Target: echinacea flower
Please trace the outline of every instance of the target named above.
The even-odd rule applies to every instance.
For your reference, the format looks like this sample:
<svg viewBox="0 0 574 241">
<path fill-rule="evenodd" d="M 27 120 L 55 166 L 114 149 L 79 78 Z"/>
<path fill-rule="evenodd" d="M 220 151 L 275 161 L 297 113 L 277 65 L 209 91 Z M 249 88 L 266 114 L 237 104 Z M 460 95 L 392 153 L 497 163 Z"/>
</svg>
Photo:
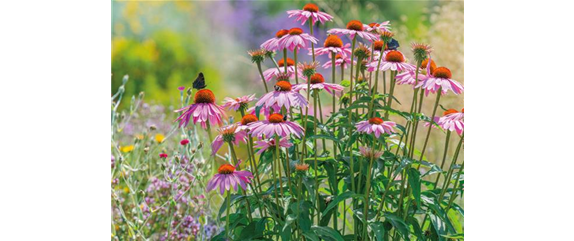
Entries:
<svg viewBox="0 0 574 241">
<path fill-rule="evenodd" d="M 282 37 L 286 36 L 289 32 L 289 30 L 283 29 L 282 29 L 277 32 L 275 37 L 265 41 L 265 42 L 260 45 L 261 48 L 266 50 L 268 51 L 272 51 L 281 50 L 283 49 L 278 48 L 278 42 Z"/>
<path fill-rule="evenodd" d="M 308 84 L 311 89 L 322 90 L 326 90 L 329 94 L 334 95 L 340 95 L 342 90 L 344 90 L 344 87 L 338 84 L 326 83 L 323 76 L 319 73 L 316 73 L 310 77 L 310 84 L 306 83 L 303 83 L 293 86 L 294 91 L 307 90 L 308 86 Z"/>
<path fill-rule="evenodd" d="M 210 179 L 207 185 L 206 190 L 208 192 L 215 189 L 219 186 L 220 194 L 223 195 L 227 191 L 231 190 L 232 186 L 235 191 L 237 191 L 239 185 L 244 190 L 246 189 L 246 185 L 251 182 L 251 180 L 253 177 L 252 173 L 248 171 L 237 171 L 236 169 L 239 163 L 235 167 L 229 164 L 225 164 L 221 165 L 218 169 L 218 173 L 214 175 L 212 179 Z"/>
<path fill-rule="evenodd" d="M 274 135 L 281 137 L 287 137 L 292 134 L 299 138 L 303 135 L 304 130 L 300 125 L 294 122 L 288 121 L 284 119 L 283 115 L 276 113 L 269 115 L 268 120 L 254 122 L 249 124 L 250 134 L 259 137 L 264 135 L 268 138 L 274 137 Z"/>
<path fill-rule="evenodd" d="M 414 66 L 405 62 L 404 55 L 399 51 L 395 50 L 391 50 L 383 54 L 380 66 L 377 60 L 372 62 L 368 65 L 368 71 L 375 71 L 378 65 L 380 70 L 385 71 L 387 70 L 398 71 L 400 72 L 414 69 Z"/>
<path fill-rule="evenodd" d="M 326 39 L 324 43 L 324 47 L 319 47 L 315 48 L 315 55 L 320 55 L 329 54 L 329 55 L 333 53 L 338 54 L 349 55 L 351 54 L 350 45 L 349 43 L 348 43 L 344 45 L 343 44 L 342 40 L 336 35 L 329 35 Z M 312 49 L 309 49 L 308 55 L 312 55 L 313 54 Z"/>
<path fill-rule="evenodd" d="M 258 64 L 264 61 L 265 58 L 268 51 L 265 49 L 256 49 L 258 50 L 254 50 L 248 51 L 248 53 L 251 57 L 251 61 Z"/>
<path fill-rule="evenodd" d="M 385 31 L 389 31 L 390 27 L 390 21 L 385 21 L 381 23 L 374 23 L 374 22 L 367 25 L 364 25 L 364 30 L 373 33 L 379 33 Z"/>
<path fill-rule="evenodd" d="M 238 128 L 238 124 L 233 124 L 228 126 L 220 128 L 219 131 L 220 134 L 216 136 L 212 143 L 212 155 L 215 155 L 225 142 L 230 144 L 237 145 L 242 141 L 246 144 L 247 139 L 247 135 L 246 131 L 242 128 Z"/>
<path fill-rule="evenodd" d="M 360 43 L 358 47 L 355 49 L 353 54 L 358 58 L 364 60 L 368 59 L 371 55 L 371 52 L 369 48 L 365 45 L 361 43 Z"/>
<path fill-rule="evenodd" d="M 458 135 L 461 135 L 464 129 L 464 109 L 463 109 L 459 112 L 453 109 L 450 109 L 444 112 L 444 116 L 439 119 L 438 123 L 443 129 L 451 131 L 456 131 Z"/>
<path fill-rule="evenodd" d="M 332 21 L 333 17 L 330 15 L 326 13 L 319 11 L 319 7 L 317 5 L 310 3 L 309 3 L 304 6 L 302 10 L 291 10 L 287 11 L 287 14 L 289 14 L 288 18 L 294 17 L 298 17 L 294 20 L 297 21 L 301 21 L 301 25 L 304 25 L 306 21 L 307 21 L 310 17 L 313 25 L 318 21 L 320 21 L 322 25 L 323 24 L 327 21 Z"/>
<path fill-rule="evenodd" d="M 337 67 L 342 66 L 346 69 L 351 62 L 351 60 L 350 55 L 344 56 L 341 54 L 337 54 L 335 57 L 335 66 Z M 332 59 L 324 63 L 322 66 L 322 67 L 326 69 L 332 67 Z M 357 61 L 353 61 L 354 64 Z"/>
<path fill-rule="evenodd" d="M 318 42 L 318 39 L 308 34 L 303 32 L 304 31 L 300 28 L 292 28 L 288 31 L 288 35 L 283 36 L 277 43 L 277 48 L 280 49 L 289 49 L 287 50 L 292 51 L 295 49 L 306 48 L 307 46 L 307 42 L 309 41 L 315 44 Z"/>
<path fill-rule="evenodd" d="M 376 117 L 372 117 L 374 118 L 371 118 L 367 121 L 362 121 L 357 123 L 356 126 L 358 132 L 361 132 L 369 134 L 374 133 L 377 138 L 382 134 L 386 133 L 390 134 L 394 133 L 393 129 L 396 125 L 396 123 L 391 121 L 384 121 L 380 118 Z"/>
<path fill-rule="evenodd" d="M 250 123 L 258 121 L 258 117 L 252 114 L 245 114 L 242 118 L 240 122 L 242 126 L 246 126 Z"/>
<path fill-rule="evenodd" d="M 249 102 L 250 102 L 256 99 L 254 94 L 250 95 L 248 95 L 240 97 L 238 97 L 234 99 L 229 97 L 225 97 L 223 103 L 222 107 L 227 109 L 236 111 L 241 110 L 245 110 L 247 107 Z"/>
<path fill-rule="evenodd" d="M 360 148 L 359 146 L 359 151 L 364 158 L 369 159 L 373 158 L 375 160 L 379 159 L 380 157 L 383 153 L 383 151 L 373 149 L 369 147 L 365 147 L 361 146 Z"/>
<path fill-rule="evenodd" d="M 271 68 L 264 71 L 263 74 L 264 77 L 267 82 L 277 77 L 285 72 L 284 67 L 285 63 L 284 59 L 280 59 L 277 63 L 279 67 L 280 68 Z M 287 58 L 287 70 L 286 74 L 289 78 L 290 77 L 294 74 L 295 70 L 295 63 L 291 58 Z M 299 72 L 300 77 L 302 77 Z"/>
<path fill-rule="evenodd" d="M 422 87 L 425 91 L 425 96 L 428 96 L 429 93 L 436 93 L 440 88 L 443 95 L 447 93 L 449 89 L 450 90 L 457 95 L 463 93 L 463 86 L 455 80 L 451 79 L 452 75 L 450 70 L 445 67 L 439 67 L 434 70 L 432 75 L 423 81 L 420 82 L 415 88 Z"/>
<path fill-rule="evenodd" d="M 190 120 L 193 119 L 193 123 L 195 124 L 199 122 L 204 129 L 207 128 L 207 123 L 208 121 L 212 124 L 222 125 L 222 119 L 226 117 L 226 115 L 222 107 L 216 104 L 215 103 L 215 97 L 212 91 L 207 89 L 201 89 L 196 92 L 194 100 L 194 104 L 185 107 L 175 111 L 176 112 L 184 112 L 175 120 L 179 122 L 179 126 L 187 126 Z"/>
<path fill-rule="evenodd" d="M 430 75 L 425 74 L 421 73 L 416 74 L 416 69 L 412 69 L 403 72 L 396 75 L 395 79 L 397 84 L 402 85 L 404 84 L 413 85 L 413 88 L 417 88 L 415 86 L 420 82 L 427 79 Z M 436 67 L 436 65 L 433 60 L 430 60 L 430 66 L 428 60 L 430 59 L 425 59 L 422 63 L 420 69 L 418 70 L 424 70 L 428 68 L 428 72 L 433 73 L 433 72 Z M 417 82 L 415 78 L 418 78 L 418 82 Z"/>
<path fill-rule="evenodd" d="M 255 142 L 255 148 L 260 148 L 256 153 L 260 155 L 265 151 L 271 148 L 272 149 L 276 147 L 275 140 L 274 138 L 271 139 L 263 140 Z M 289 148 L 293 145 L 289 140 L 288 138 L 281 138 L 279 141 L 279 147 Z"/>
<path fill-rule="evenodd" d="M 421 63 L 428 58 L 429 55 L 432 51 L 432 49 L 430 45 L 419 43 L 412 43 L 411 46 L 412 51 L 415 58 L 415 60 L 417 63 Z M 420 65 L 423 66 L 422 64 Z"/>
<path fill-rule="evenodd" d="M 278 81 L 275 85 L 275 90 L 264 95 L 256 104 L 256 106 L 263 106 L 263 108 L 273 108 L 277 112 L 281 110 L 281 107 L 285 107 L 289 111 L 291 107 L 298 107 L 302 108 L 308 105 L 308 103 L 304 96 L 293 90 L 292 91 L 292 86 L 289 82 L 285 81 Z"/>
<path fill-rule="evenodd" d="M 303 163 L 299 163 L 295 164 L 295 171 L 301 173 L 306 172 L 309 168 L 309 164 Z"/>
<path fill-rule="evenodd" d="M 309 63 L 305 62 L 304 63 L 300 63 L 299 62 L 298 67 L 301 73 L 303 73 L 304 76 L 308 76 L 312 75 L 316 73 L 316 69 L 319 63 L 317 62 L 313 62 Z"/>
<path fill-rule="evenodd" d="M 352 20 L 347 23 L 346 29 L 336 28 L 331 29 L 327 31 L 327 32 L 331 34 L 344 35 L 348 35 L 351 39 L 355 38 L 355 35 L 360 36 L 358 37 L 364 38 L 370 41 L 374 41 L 378 39 L 378 36 L 369 32 L 365 31 L 364 32 L 364 27 L 362 23 L 360 21 L 356 20 Z"/>
</svg>

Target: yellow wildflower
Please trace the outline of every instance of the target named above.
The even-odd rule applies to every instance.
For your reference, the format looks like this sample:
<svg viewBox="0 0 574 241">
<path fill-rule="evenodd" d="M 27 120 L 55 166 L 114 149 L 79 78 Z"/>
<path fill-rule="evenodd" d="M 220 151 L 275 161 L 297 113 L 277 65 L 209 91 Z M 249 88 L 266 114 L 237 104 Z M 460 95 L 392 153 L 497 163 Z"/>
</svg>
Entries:
<svg viewBox="0 0 574 241">
<path fill-rule="evenodd" d="M 164 141 L 165 137 L 164 135 L 158 133 L 158 134 L 155 135 L 155 138 L 156 142 L 161 143 Z"/>
<path fill-rule="evenodd" d="M 134 145 L 128 145 L 130 146 L 121 147 L 121 151 L 125 153 L 130 152 L 135 149 Z"/>
</svg>

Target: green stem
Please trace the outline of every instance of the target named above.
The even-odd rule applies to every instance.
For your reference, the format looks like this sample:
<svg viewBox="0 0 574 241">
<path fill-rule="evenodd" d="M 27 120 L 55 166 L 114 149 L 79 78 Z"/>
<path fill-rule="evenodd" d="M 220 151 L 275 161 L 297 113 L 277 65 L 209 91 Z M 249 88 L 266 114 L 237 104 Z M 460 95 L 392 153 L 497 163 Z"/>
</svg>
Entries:
<svg viewBox="0 0 574 241">
<path fill-rule="evenodd" d="M 286 75 L 287 71 L 288 64 L 287 61 L 287 49 L 285 48 L 283 49 L 284 63 L 284 72 Z"/>
<path fill-rule="evenodd" d="M 446 159 L 446 157 L 448 152 L 449 142 L 451 133 L 452 132 L 447 130 L 446 138 L 445 143 L 443 158 L 440 166 L 441 170 L 443 169 Z M 433 186 L 436 188 L 440 178 L 442 172 L 438 172 L 438 174 Z"/>
<path fill-rule="evenodd" d="M 265 88 L 266 93 L 268 93 L 269 92 L 268 87 L 266 83 L 266 81 L 262 72 L 261 63 L 257 62 L 258 71 L 259 71 L 261 78 Z"/>
<path fill-rule="evenodd" d="M 365 191 L 365 199 L 363 217 L 364 221 L 363 234 L 363 240 L 367 240 L 368 231 L 367 233 L 368 226 L 367 219 L 368 221 L 369 200 L 371 180 L 371 172 L 372 172 L 374 156 L 376 138 L 373 138 L 371 153 L 372 152 L 370 156 L 369 168 L 367 170 L 367 175 Z"/>
<path fill-rule="evenodd" d="M 395 80 L 396 71 L 391 71 L 390 74 L 390 87 L 389 94 L 388 98 L 387 105 L 389 109 L 386 110 L 384 119 L 387 120 L 388 120 L 389 112 L 389 110 L 392 106 L 394 90 L 396 81 Z"/>
<path fill-rule="evenodd" d="M 230 191 L 225 191 L 227 192 L 226 209 L 226 235 L 229 240 L 230 236 L 229 221 L 230 203 Z"/>
<path fill-rule="evenodd" d="M 315 62 L 315 57 L 314 44 L 315 43 L 311 42 L 311 46 L 312 58 L 313 62 Z M 309 21 L 310 35 L 313 36 L 313 22 L 311 21 Z"/>
<path fill-rule="evenodd" d="M 439 104 L 440 98 L 442 94 L 442 87 L 438 89 L 437 96 L 433 110 L 432 115 L 430 122 L 431 122 L 429 126 L 428 130 L 423 147 L 421 152 L 419 161 L 418 165 L 417 170 L 419 169 L 421 165 L 421 161 L 423 160 L 425 151 L 427 146 L 430 135 L 431 132 L 433 128 L 433 124 L 435 124 L 434 120 L 436 113 L 437 108 Z"/>
<path fill-rule="evenodd" d="M 295 48 L 293 53 L 294 55 L 294 63 L 295 78 L 296 84 L 300 84 L 298 82 L 298 75 L 297 60 L 298 62 L 297 55 L 297 48 Z"/>
<path fill-rule="evenodd" d="M 313 139 L 314 143 L 314 149 L 315 147 L 314 154 L 314 164 L 315 184 L 316 194 L 317 214 L 317 225 L 319 225 L 320 221 L 321 212 L 320 211 L 319 187 L 318 170 L 318 160 L 317 153 L 318 151 L 316 138 Z M 317 100 L 318 96 L 316 92 L 313 93 L 314 103 L 314 112 L 316 116 L 317 110 Z M 317 135 L 317 119 L 315 119 L 314 124 L 314 130 L 312 134 Z"/>
</svg>

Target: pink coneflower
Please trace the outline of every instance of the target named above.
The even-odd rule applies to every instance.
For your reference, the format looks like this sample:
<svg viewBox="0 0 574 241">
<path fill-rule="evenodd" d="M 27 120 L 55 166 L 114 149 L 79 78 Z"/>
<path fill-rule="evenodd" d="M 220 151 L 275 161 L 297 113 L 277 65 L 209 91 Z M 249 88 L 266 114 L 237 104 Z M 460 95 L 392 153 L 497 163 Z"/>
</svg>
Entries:
<svg viewBox="0 0 574 241">
<path fill-rule="evenodd" d="M 371 23 L 367 25 L 363 25 L 365 31 L 371 32 L 374 33 L 379 33 L 385 31 L 389 31 L 390 29 L 390 21 L 384 21 L 386 22 L 378 23 Z"/>
<path fill-rule="evenodd" d="M 249 124 L 250 134 L 259 137 L 264 135 L 268 138 L 270 138 L 277 134 L 280 137 L 288 137 L 291 133 L 297 137 L 301 137 L 304 131 L 302 127 L 298 124 L 294 122 L 288 121 L 284 119 L 283 115 L 276 113 L 269 115 L 268 120 L 260 121 Z"/>
<path fill-rule="evenodd" d="M 374 133 L 377 138 L 382 134 L 386 133 L 390 134 L 394 133 L 393 129 L 396 125 L 396 123 L 391 121 L 384 121 L 380 118 L 376 117 L 372 117 L 374 118 L 371 118 L 367 121 L 362 121 L 356 124 L 357 131 L 369 134 Z"/>
<path fill-rule="evenodd" d="M 188 144 L 190 141 L 188 139 L 184 139 L 180 141 L 180 145 L 184 146 Z"/>
<path fill-rule="evenodd" d="M 264 77 L 267 82 L 279 76 L 285 72 L 284 68 L 284 59 L 280 59 L 277 63 L 279 67 L 280 68 L 272 68 L 268 69 L 263 72 Z M 287 58 L 287 77 L 291 77 L 294 73 L 296 68 L 295 63 L 291 58 Z M 299 72 L 299 77 L 303 77 L 302 76 Z"/>
<path fill-rule="evenodd" d="M 349 43 L 348 43 L 344 45 L 343 44 L 342 40 L 336 35 L 329 35 L 326 39 L 324 43 L 324 47 L 321 47 L 315 48 L 315 55 L 321 55 L 334 53 L 337 54 L 341 54 L 346 56 L 351 54 L 350 45 Z M 309 49 L 308 55 L 312 55 L 312 49 Z"/>
<path fill-rule="evenodd" d="M 160 153 L 159 156 L 159 157 L 164 159 L 168 157 L 168 154 L 164 153 Z"/>
<path fill-rule="evenodd" d="M 398 71 L 400 72 L 414 69 L 414 66 L 405 62 L 404 55 L 400 51 L 392 50 L 383 54 L 380 67 L 378 61 L 371 62 L 368 66 L 368 71 L 374 71 L 379 65 L 379 70 L 385 71 L 388 70 Z"/>
<path fill-rule="evenodd" d="M 343 86 L 337 84 L 325 83 L 324 78 L 320 73 L 316 73 L 310 77 L 310 88 L 313 89 L 322 90 L 322 89 L 326 90 L 329 94 L 334 95 L 336 95 L 334 94 L 340 95 L 342 90 L 344 90 Z M 293 86 L 294 91 L 307 90 L 308 86 L 308 84 L 306 83 L 303 83 Z"/>
<path fill-rule="evenodd" d="M 241 109 L 245 110 L 247 107 L 249 102 L 250 102 L 256 99 L 254 94 L 250 95 L 235 98 L 235 99 L 229 97 L 225 97 L 223 103 L 222 107 L 231 110 L 237 111 Z"/>
<path fill-rule="evenodd" d="M 350 55 L 344 56 L 341 54 L 337 54 L 335 57 L 335 66 L 338 67 L 342 65 L 345 69 L 346 69 L 351 62 L 351 60 Z M 321 66 L 326 69 L 332 67 L 332 60 L 330 60 L 326 62 Z M 353 61 L 354 64 L 357 61 Z"/>
<path fill-rule="evenodd" d="M 419 83 L 422 81 L 426 80 L 430 75 L 429 73 L 433 73 L 436 66 L 435 62 L 432 60 L 430 60 L 430 66 L 429 63 L 429 59 L 428 58 L 423 61 L 419 70 L 426 70 L 428 73 L 423 73 L 419 72 L 418 77 L 418 83 L 415 78 L 416 76 L 416 68 L 411 70 L 409 70 L 399 74 L 395 77 L 396 81 L 396 83 L 402 85 L 404 84 L 413 85 L 413 88 L 415 88 L 415 84 Z"/>
<path fill-rule="evenodd" d="M 310 3 L 307 3 L 303 8 L 303 10 L 291 10 L 287 11 L 287 14 L 289 14 L 288 18 L 294 17 L 298 17 L 294 20 L 297 21 L 301 21 L 301 25 L 304 25 L 306 21 L 307 21 L 310 17 L 313 25 L 318 21 L 320 21 L 323 25 L 326 21 L 330 21 L 334 18 L 332 16 L 326 13 L 322 12 L 320 12 L 318 6 L 314 4 Z"/>
<path fill-rule="evenodd" d="M 328 33 L 332 34 L 343 35 L 347 35 L 352 39 L 357 35 L 362 38 L 364 38 L 370 41 L 374 41 L 378 39 L 378 36 L 368 32 L 364 31 L 363 25 L 360 21 L 356 20 L 352 20 L 347 23 L 346 29 L 336 28 L 331 29 L 327 31 Z"/>
<path fill-rule="evenodd" d="M 239 145 L 242 140 L 245 144 L 247 140 L 247 134 L 244 128 L 239 128 L 237 124 L 233 124 L 228 126 L 220 128 L 219 131 L 220 134 L 216 136 L 216 137 L 212 143 L 212 155 L 215 155 L 225 142 L 235 145 Z"/>
<path fill-rule="evenodd" d="M 463 93 L 463 86 L 456 81 L 451 79 L 452 75 L 449 69 L 445 67 L 437 67 L 433 72 L 432 76 L 431 76 L 425 80 L 420 82 L 415 88 L 422 87 L 425 91 L 425 95 L 428 96 L 429 92 L 433 93 L 437 92 L 439 88 L 442 88 L 442 95 L 446 94 L 450 90 L 457 95 Z"/>
<path fill-rule="evenodd" d="M 287 50 L 292 51 L 295 49 L 306 48 L 307 46 L 307 42 L 309 41 L 315 44 L 317 43 L 318 39 L 308 34 L 303 32 L 304 31 L 300 28 L 293 28 L 289 30 L 288 35 L 286 35 L 280 39 L 277 43 L 277 48 L 280 49 L 289 49 Z"/>
<path fill-rule="evenodd" d="M 278 43 L 281 38 L 285 36 L 289 33 L 289 30 L 283 29 L 282 29 L 277 32 L 275 37 L 268 40 L 261 44 L 260 47 L 268 51 L 270 51 L 283 50 L 278 48 Z"/>
<path fill-rule="evenodd" d="M 365 147 L 361 146 L 360 148 L 359 146 L 359 151 L 361 154 L 361 155 L 367 159 L 371 159 L 371 158 L 375 159 L 375 160 L 380 158 L 380 157 L 383 153 L 383 151 L 378 151 L 368 147 Z"/>
<path fill-rule="evenodd" d="M 281 110 L 281 107 L 285 107 L 289 111 L 291 107 L 298 107 L 302 108 L 308 105 L 308 103 L 304 96 L 293 90 L 292 91 L 292 86 L 289 82 L 285 81 L 278 81 L 275 85 L 275 90 L 264 95 L 256 104 L 256 106 L 263 106 L 263 108 L 273 108 L 277 112 Z"/>
<path fill-rule="evenodd" d="M 189 106 L 179 109 L 174 112 L 184 112 L 175 120 L 179 122 L 179 126 L 187 126 L 189 122 L 193 116 L 193 124 L 199 122 L 204 129 L 207 128 L 207 120 L 212 124 L 216 124 L 220 126 L 222 125 L 222 119 L 226 117 L 223 108 L 215 103 L 215 97 L 212 91 L 207 89 L 201 89 L 196 92 L 194 100 L 195 103 Z"/>
<path fill-rule="evenodd" d="M 257 141 L 256 140 L 254 148 L 260 148 L 257 152 L 257 154 L 261 155 L 263 152 L 270 148 L 275 148 L 276 144 L 275 143 L 275 139 L 269 139 L 265 140 Z M 289 140 L 288 138 L 281 138 L 279 142 L 279 147 L 289 148 L 290 147 L 293 145 Z"/>
<path fill-rule="evenodd" d="M 215 189 L 219 186 L 220 194 L 223 195 L 225 191 L 230 191 L 232 186 L 235 191 L 239 190 L 238 189 L 238 184 L 244 191 L 246 188 L 246 184 L 250 183 L 253 176 L 251 172 L 247 171 L 236 171 L 237 166 L 235 167 L 229 164 L 222 164 L 218 169 L 218 173 L 214 175 L 212 179 L 208 183 L 206 189 L 207 193 L 208 192 Z"/>
<path fill-rule="evenodd" d="M 450 109 L 444 112 L 444 116 L 439 119 L 438 123 L 443 129 L 451 131 L 456 131 L 458 135 L 462 135 L 464 128 L 464 108 L 459 112 L 453 109 Z"/>
</svg>

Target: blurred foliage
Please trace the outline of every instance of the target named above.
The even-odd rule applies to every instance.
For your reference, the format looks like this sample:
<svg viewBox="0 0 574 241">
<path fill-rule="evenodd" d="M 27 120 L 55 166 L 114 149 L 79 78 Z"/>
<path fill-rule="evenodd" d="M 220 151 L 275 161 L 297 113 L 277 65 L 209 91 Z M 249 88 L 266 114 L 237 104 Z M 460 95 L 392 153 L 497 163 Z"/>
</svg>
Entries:
<svg viewBox="0 0 574 241">
<path fill-rule="evenodd" d="M 183 86 L 189 87 L 200 71 L 205 74 L 208 85 L 216 94 L 218 103 L 227 95 L 237 95 L 249 92 L 262 94 L 256 69 L 247 57 L 246 51 L 255 48 L 266 39 L 272 37 L 279 26 L 287 28 L 298 26 L 292 19 L 288 19 L 284 9 L 297 9 L 310 1 L 183 1 L 167 2 L 157 1 L 145 2 L 112 2 L 112 73 L 111 92 L 116 91 L 120 84 L 123 75 L 128 74 L 131 80 L 126 87 L 126 96 L 130 97 L 142 91 L 146 93 L 145 100 L 149 102 L 157 102 L 168 106 L 178 104 L 179 92 L 176 87 Z M 434 46 L 433 58 L 440 65 L 448 65 L 453 73 L 453 77 L 463 83 L 463 2 L 451 1 L 338 1 L 313 1 L 322 9 L 335 17 L 335 21 L 318 27 L 315 34 L 323 34 L 329 28 L 344 26 L 348 20 L 358 19 L 366 22 L 390 20 L 393 32 L 401 44 L 401 48 L 406 55 L 410 56 L 409 46 L 411 42 L 420 41 L 429 43 Z M 302 54 L 299 61 L 308 61 L 308 56 Z M 461 108 L 462 104 L 453 103 L 452 108 Z M 266 68 L 271 66 L 268 62 Z"/>
</svg>

